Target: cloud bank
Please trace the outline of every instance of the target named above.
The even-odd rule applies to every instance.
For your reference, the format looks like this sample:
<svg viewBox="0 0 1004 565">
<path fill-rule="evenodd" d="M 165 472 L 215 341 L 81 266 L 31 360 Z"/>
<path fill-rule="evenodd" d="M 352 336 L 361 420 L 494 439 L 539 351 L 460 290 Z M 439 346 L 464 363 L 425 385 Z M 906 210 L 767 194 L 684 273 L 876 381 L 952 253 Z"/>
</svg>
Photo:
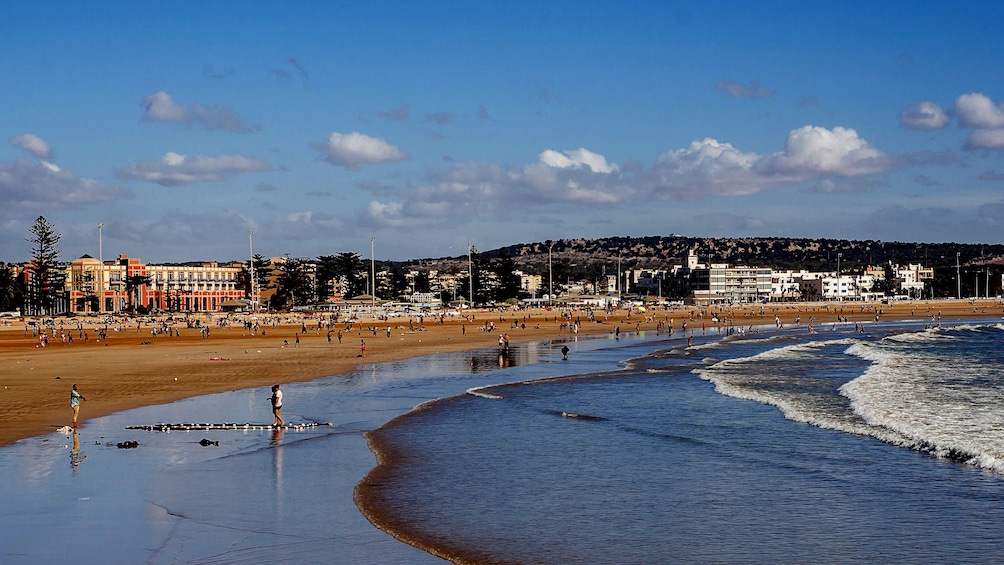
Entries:
<svg viewBox="0 0 1004 565">
<path fill-rule="evenodd" d="M 420 187 L 399 192 L 400 201 L 371 201 L 365 212 L 366 223 L 378 226 L 407 227 L 433 225 L 447 218 L 492 218 L 511 210 L 524 210 L 545 206 L 615 205 L 624 203 L 756 194 L 778 186 L 823 182 L 830 187 L 849 186 L 846 180 L 884 173 L 896 164 L 897 160 L 869 144 L 851 128 L 804 126 L 789 133 L 782 151 L 766 154 L 742 151 L 728 143 L 709 138 L 692 142 L 688 147 L 666 151 L 648 168 L 635 164 L 620 166 L 609 163 L 604 156 L 584 148 L 567 151 L 545 150 L 539 154 L 537 162 L 518 167 L 504 168 L 495 164 L 471 162 L 458 163 L 446 170 L 430 174 Z"/>
<path fill-rule="evenodd" d="M 232 155 L 206 156 L 201 155 L 189 156 L 169 151 L 158 161 L 138 161 L 115 171 L 116 178 L 144 180 L 166 186 L 175 186 L 203 182 L 216 182 L 225 180 L 236 174 L 251 172 L 269 171 L 271 167 L 267 162 L 237 154 Z"/>
<path fill-rule="evenodd" d="M 120 188 L 91 179 L 78 177 L 71 172 L 45 161 L 36 163 L 22 159 L 9 163 L 0 163 L 0 198 L 6 212 L 18 212 L 29 211 L 33 214 L 39 210 L 55 210 L 74 209 L 86 206 L 131 197 L 130 193 Z"/>
</svg>

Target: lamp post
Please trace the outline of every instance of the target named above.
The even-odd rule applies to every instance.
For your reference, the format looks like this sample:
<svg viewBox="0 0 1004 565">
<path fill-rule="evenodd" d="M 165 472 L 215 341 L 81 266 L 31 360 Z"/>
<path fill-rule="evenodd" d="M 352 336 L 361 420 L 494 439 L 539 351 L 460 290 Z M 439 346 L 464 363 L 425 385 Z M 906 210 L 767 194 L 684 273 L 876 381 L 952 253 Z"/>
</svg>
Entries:
<svg viewBox="0 0 1004 565">
<path fill-rule="evenodd" d="M 252 303 L 252 311 L 257 311 L 258 305 L 257 296 L 255 292 L 255 287 L 256 285 L 253 254 L 253 230 L 248 230 L 249 242 L 249 251 L 250 281 L 249 298 Z"/>
<path fill-rule="evenodd" d="M 841 272 L 840 268 L 840 264 L 842 256 L 842 253 L 838 252 L 837 255 L 837 296 L 839 300 L 841 297 L 841 287 L 840 272 Z"/>
<path fill-rule="evenodd" d="M 102 312 L 104 308 L 103 286 L 103 274 L 104 268 L 103 257 L 102 234 L 103 222 L 98 222 L 99 242 L 99 271 L 98 275 L 99 279 L 97 291 L 99 298 L 99 304 L 98 311 Z"/>
<path fill-rule="evenodd" d="M 552 303 L 553 299 L 553 280 L 552 257 L 552 252 L 554 243 L 549 244 L 548 258 L 549 280 L 549 296 L 548 301 L 549 307 Z"/>
<path fill-rule="evenodd" d="M 371 237 L 371 273 L 372 283 L 371 306 L 371 315 L 375 308 L 375 290 L 376 286 L 375 275 L 375 256 L 374 251 L 375 237 Z"/>
<path fill-rule="evenodd" d="M 961 299 L 961 286 L 960 263 L 960 252 L 956 252 L 957 262 L 957 299 Z"/>
<path fill-rule="evenodd" d="M 473 277 L 472 254 L 472 244 L 469 240 L 468 245 L 469 273 L 469 294 L 470 304 L 469 306 L 472 310 L 474 306 L 474 298 Z"/>
<path fill-rule="evenodd" d="M 620 253 L 618 256 L 618 275 L 617 280 L 618 302 L 618 308 L 621 304 L 621 261 L 622 259 Z"/>
</svg>

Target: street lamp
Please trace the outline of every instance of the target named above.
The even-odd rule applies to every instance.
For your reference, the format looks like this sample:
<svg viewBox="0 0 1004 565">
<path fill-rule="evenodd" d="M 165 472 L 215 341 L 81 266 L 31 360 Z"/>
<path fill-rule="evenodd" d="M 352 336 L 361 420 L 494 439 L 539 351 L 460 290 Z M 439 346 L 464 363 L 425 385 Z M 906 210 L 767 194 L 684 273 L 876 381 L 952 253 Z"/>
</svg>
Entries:
<svg viewBox="0 0 1004 565">
<path fill-rule="evenodd" d="M 99 240 L 99 279 L 98 288 L 99 304 L 98 311 L 102 313 L 104 304 L 103 289 L 103 274 L 104 268 L 103 257 L 102 234 L 103 222 L 98 222 Z"/>
<path fill-rule="evenodd" d="M 839 300 L 841 297 L 841 287 L 840 272 L 841 272 L 840 268 L 840 264 L 842 253 L 838 252 L 837 255 L 838 262 L 837 263 L 837 296 Z"/>
<path fill-rule="evenodd" d="M 622 259 L 620 253 L 618 256 L 618 275 L 617 280 L 618 302 L 618 307 L 620 307 L 621 301 L 621 261 Z"/>
<path fill-rule="evenodd" d="M 469 274 L 469 299 L 470 301 L 469 308 L 473 309 L 474 305 L 473 273 L 472 258 L 472 244 L 469 240 L 468 244 Z"/>
<path fill-rule="evenodd" d="M 961 286 L 960 263 L 960 252 L 956 252 L 957 260 L 957 299 L 961 299 Z"/>
<path fill-rule="evenodd" d="M 248 230 L 249 242 L 249 247 L 250 283 L 249 298 L 252 303 L 252 311 L 257 311 L 258 307 L 258 303 L 257 296 L 255 292 L 255 276 L 253 252 L 253 241 L 252 237 L 254 232 L 253 230 Z"/>
<path fill-rule="evenodd" d="M 372 283 L 371 306 L 371 315 L 375 307 L 375 290 L 376 286 L 375 275 L 375 258 L 374 249 L 375 237 L 371 237 L 371 271 Z"/>
<path fill-rule="evenodd" d="M 553 300 L 553 281 L 552 258 L 552 252 L 554 243 L 549 244 L 548 258 L 549 280 L 549 295 L 548 304 L 551 305 Z"/>
</svg>

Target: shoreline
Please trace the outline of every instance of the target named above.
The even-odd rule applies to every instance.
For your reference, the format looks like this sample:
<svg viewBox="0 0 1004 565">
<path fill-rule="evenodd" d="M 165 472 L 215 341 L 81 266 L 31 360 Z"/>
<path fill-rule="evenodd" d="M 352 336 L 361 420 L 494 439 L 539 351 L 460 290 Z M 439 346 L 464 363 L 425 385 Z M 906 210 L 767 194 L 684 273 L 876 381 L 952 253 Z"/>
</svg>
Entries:
<svg viewBox="0 0 1004 565">
<path fill-rule="evenodd" d="M 121 328 L 109 326 L 106 341 L 97 341 L 98 319 L 56 318 L 55 335 L 43 349 L 26 324 L 33 319 L 18 320 L 0 327 L 0 367 L 4 367 L 3 387 L 8 415 L 0 424 L 0 448 L 70 424 L 69 385 L 76 383 L 86 399 L 82 404 L 80 422 L 129 409 L 162 404 L 202 395 L 281 383 L 300 382 L 347 373 L 365 365 L 435 354 L 496 347 L 499 334 L 507 334 L 512 344 L 572 336 L 561 315 L 580 320 L 578 336 L 641 331 L 664 331 L 671 323 L 676 336 L 685 322 L 688 335 L 697 333 L 704 327 L 709 336 L 732 323 L 736 328 L 774 323 L 775 316 L 787 327 L 801 317 L 801 325 L 836 323 L 838 316 L 856 324 L 882 320 L 925 319 L 939 314 L 945 319 L 990 318 L 1004 314 L 997 299 L 962 299 L 889 303 L 777 303 L 703 307 L 683 306 L 668 310 L 594 312 L 596 321 L 589 321 L 586 310 L 567 309 L 506 311 L 474 310 L 472 321 L 459 317 L 422 317 L 356 320 L 350 332 L 345 322 L 319 327 L 318 318 L 278 316 L 280 324 L 264 326 L 265 332 L 251 335 L 232 314 L 229 327 L 219 327 L 220 315 L 196 317 L 211 329 L 205 339 L 199 329 L 157 318 L 138 326 L 133 318 Z M 163 325 L 178 331 L 178 336 L 152 335 L 151 328 Z M 60 342 L 60 325 L 75 338 L 73 345 Z M 480 331 L 484 323 L 495 323 L 495 332 Z M 364 357 L 360 357 L 362 340 L 367 346 Z M 81 340 L 83 330 L 89 332 L 86 344 Z M 341 344 L 335 336 L 342 329 Z"/>
</svg>

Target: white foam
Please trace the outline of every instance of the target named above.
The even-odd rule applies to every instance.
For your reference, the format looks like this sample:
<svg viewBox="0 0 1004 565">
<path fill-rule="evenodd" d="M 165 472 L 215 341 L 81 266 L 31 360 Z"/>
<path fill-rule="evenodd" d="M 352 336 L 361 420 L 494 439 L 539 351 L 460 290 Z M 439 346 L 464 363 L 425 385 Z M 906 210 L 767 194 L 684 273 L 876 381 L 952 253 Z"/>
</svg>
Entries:
<svg viewBox="0 0 1004 565">
<path fill-rule="evenodd" d="M 505 399 L 502 396 L 489 393 L 483 391 L 490 388 L 493 388 L 498 385 L 488 385 L 490 386 L 477 387 L 471 388 L 466 391 L 467 394 L 487 399 L 498 400 Z"/>
<path fill-rule="evenodd" d="M 887 430 L 903 438 L 896 444 L 963 461 L 970 464 L 1004 473 L 1004 411 L 1000 409 L 1001 382 L 987 379 L 987 369 L 983 360 L 972 356 L 934 357 L 925 353 L 923 347 L 901 348 L 901 339 L 893 343 L 863 343 L 848 348 L 847 353 L 869 360 L 872 364 L 861 376 L 843 385 L 839 391 L 849 399 L 852 410 L 870 425 Z M 925 332 L 925 337 L 932 341 L 955 339 L 943 332 Z M 975 331 L 988 326 L 953 327 L 953 331 Z"/>
</svg>

